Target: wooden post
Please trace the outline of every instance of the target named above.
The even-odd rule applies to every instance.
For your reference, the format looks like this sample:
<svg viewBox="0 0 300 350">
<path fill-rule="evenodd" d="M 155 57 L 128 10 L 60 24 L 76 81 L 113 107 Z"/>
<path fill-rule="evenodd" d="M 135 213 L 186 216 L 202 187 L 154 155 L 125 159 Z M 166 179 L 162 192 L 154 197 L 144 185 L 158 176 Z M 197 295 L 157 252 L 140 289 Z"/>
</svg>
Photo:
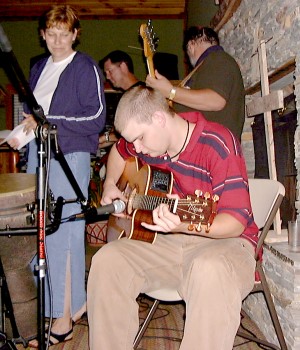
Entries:
<svg viewBox="0 0 300 350">
<path fill-rule="evenodd" d="M 273 134 L 272 119 L 272 110 L 280 109 L 284 107 L 283 95 L 283 91 L 277 91 L 270 94 L 269 85 L 267 63 L 265 41 L 261 39 L 258 49 L 259 66 L 260 72 L 261 84 L 261 88 L 262 96 L 255 99 L 248 104 L 247 105 L 247 115 L 250 116 L 256 115 L 262 113 L 264 114 L 264 118 L 266 142 L 268 159 L 268 163 L 269 175 L 270 179 L 277 180 L 277 175 L 275 159 L 274 138 Z M 274 224 L 274 230 L 279 236 L 281 233 L 281 223 L 279 211 L 275 217 Z"/>
<path fill-rule="evenodd" d="M 264 119 L 266 139 L 269 173 L 270 179 L 277 180 L 277 174 L 275 160 L 274 140 L 272 124 L 272 117 L 271 110 L 269 110 L 264 112 Z M 262 96 L 266 96 L 270 94 L 268 77 L 267 64 L 265 41 L 261 41 L 259 47 L 258 46 L 259 62 L 261 82 Z"/>
</svg>

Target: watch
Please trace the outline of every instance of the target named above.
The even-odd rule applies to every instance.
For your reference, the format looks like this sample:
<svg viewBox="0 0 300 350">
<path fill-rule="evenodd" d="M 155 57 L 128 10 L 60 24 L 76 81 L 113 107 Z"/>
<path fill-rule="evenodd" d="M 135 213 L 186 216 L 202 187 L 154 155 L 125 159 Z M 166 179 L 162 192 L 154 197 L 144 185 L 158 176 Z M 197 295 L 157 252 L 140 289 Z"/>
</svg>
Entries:
<svg viewBox="0 0 300 350">
<path fill-rule="evenodd" d="M 173 87 L 172 88 L 170 91 L 168 99 L 171 101 L 173 100 L 176 94 L 176 89 L 177 88 Z"/>
<path fill-rule="evenodd" d="M 104 133 L 106 142 L 110 142 L 109 137 L 110 133 L 111 132 L 107 131 Z"/>
</svg>

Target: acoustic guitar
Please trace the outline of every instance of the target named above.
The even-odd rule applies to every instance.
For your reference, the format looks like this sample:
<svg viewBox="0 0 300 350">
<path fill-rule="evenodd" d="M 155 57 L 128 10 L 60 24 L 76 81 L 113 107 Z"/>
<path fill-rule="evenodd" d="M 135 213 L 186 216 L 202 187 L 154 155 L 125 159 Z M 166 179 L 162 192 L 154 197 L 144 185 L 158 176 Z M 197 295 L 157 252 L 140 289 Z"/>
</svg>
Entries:
<svg viewBox="0 0 300 350">
<path fill-rule="evenodd" d="M 155 35 L 153 28 L 153 26 L 151 20 L 148 20 L 147 24 L 143 23 L 140 27 L 140 35 L 143 39 L 144 55 L 146 59 L 148 70 L 150 76 L 155 78 L 155 74 L 153 61 L 153 57 L 156 50 L 158 39 Z"/>
<path fill-rule="evenodd" d="M 173 176 L 171 172 L 151 167 L 146 164 L 141 167 L 137 158 L 130 158 L 127 162 L 123 173 L 118 182 L 118 187 L 124 194 L 128 200 L 126 209 L 127 215 L 127 219 L 111 215 L 108 224 L 108 229 L 117 230 L 119 234 L 118 238 L 126 237 L 129 239 L 134 239 L 144 241 L 150 243 L 154 243 L 158 233 L 145 228 L 141 225 L 142 221 L 153 225 L 152 216 L 152 211 L 162 203 L 166 203 L 172 213 L 179 215 L 181 221 L 189 223 L 189 231 L 201 232 L 203 224 L 208 231 L 215 217 L 218 198 L 216 195 L 211 198 L 209 193 L 202 194 L 201 191 L 195 191 L 195 194 L 189 195 L 184 199 L 173 199 L 167 198 L 166 194 L 171 193 L 173 184 Z"/>
</svg>

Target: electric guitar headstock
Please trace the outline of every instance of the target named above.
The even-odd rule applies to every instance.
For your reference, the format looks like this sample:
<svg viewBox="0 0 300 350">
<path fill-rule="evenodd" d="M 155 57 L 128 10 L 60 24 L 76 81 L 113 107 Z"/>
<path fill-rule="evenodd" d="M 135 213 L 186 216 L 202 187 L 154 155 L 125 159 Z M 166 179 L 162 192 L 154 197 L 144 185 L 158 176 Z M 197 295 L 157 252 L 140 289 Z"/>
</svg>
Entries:
<svg viewBox="0 0 300 350">
<path fill-rule="evenodd" d="M 148 70 L 149 73 L 151 77 L 155 77 L 153 61 L 153 57 L 156 50 L 158 39 L 155 34 L 153 28 L 153 26 L 151 20 L 148 20 L 147 24 L 143 23 L 140 27 L 140 36 L 141 36 L 143 40 L 144 54 L 147 62 Z"/>
</svg>

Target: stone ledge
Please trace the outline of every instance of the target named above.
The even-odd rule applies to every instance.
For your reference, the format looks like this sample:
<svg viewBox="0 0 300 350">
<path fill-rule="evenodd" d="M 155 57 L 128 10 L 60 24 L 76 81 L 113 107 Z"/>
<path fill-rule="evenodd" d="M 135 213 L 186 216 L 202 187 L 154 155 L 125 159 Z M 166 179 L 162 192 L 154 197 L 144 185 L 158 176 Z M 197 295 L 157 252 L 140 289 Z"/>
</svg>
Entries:
<svg viewBox="0 0 300 350">
<path fill-rule="evenodd" d="M 265 244 L 264 248 L 269 250 L 271 252 L 282 261 L 291 264 L 292 266 L 299 267 L 300 269 L 300 252 L 291 252 L 287 243 L 288 242 L 271 242 L 273 243 L 269 243 Z"/>
<path fill-rule="evenodd" d="M 265 240 L 265 243 L 270 244 L 277 242 L 288 242 L 288 236 L 287 229 L 282 229 L 281 232 L 281 234 L 279 234 L 273 230 L 271 230 L 269 231 Z"/>
</svg>

